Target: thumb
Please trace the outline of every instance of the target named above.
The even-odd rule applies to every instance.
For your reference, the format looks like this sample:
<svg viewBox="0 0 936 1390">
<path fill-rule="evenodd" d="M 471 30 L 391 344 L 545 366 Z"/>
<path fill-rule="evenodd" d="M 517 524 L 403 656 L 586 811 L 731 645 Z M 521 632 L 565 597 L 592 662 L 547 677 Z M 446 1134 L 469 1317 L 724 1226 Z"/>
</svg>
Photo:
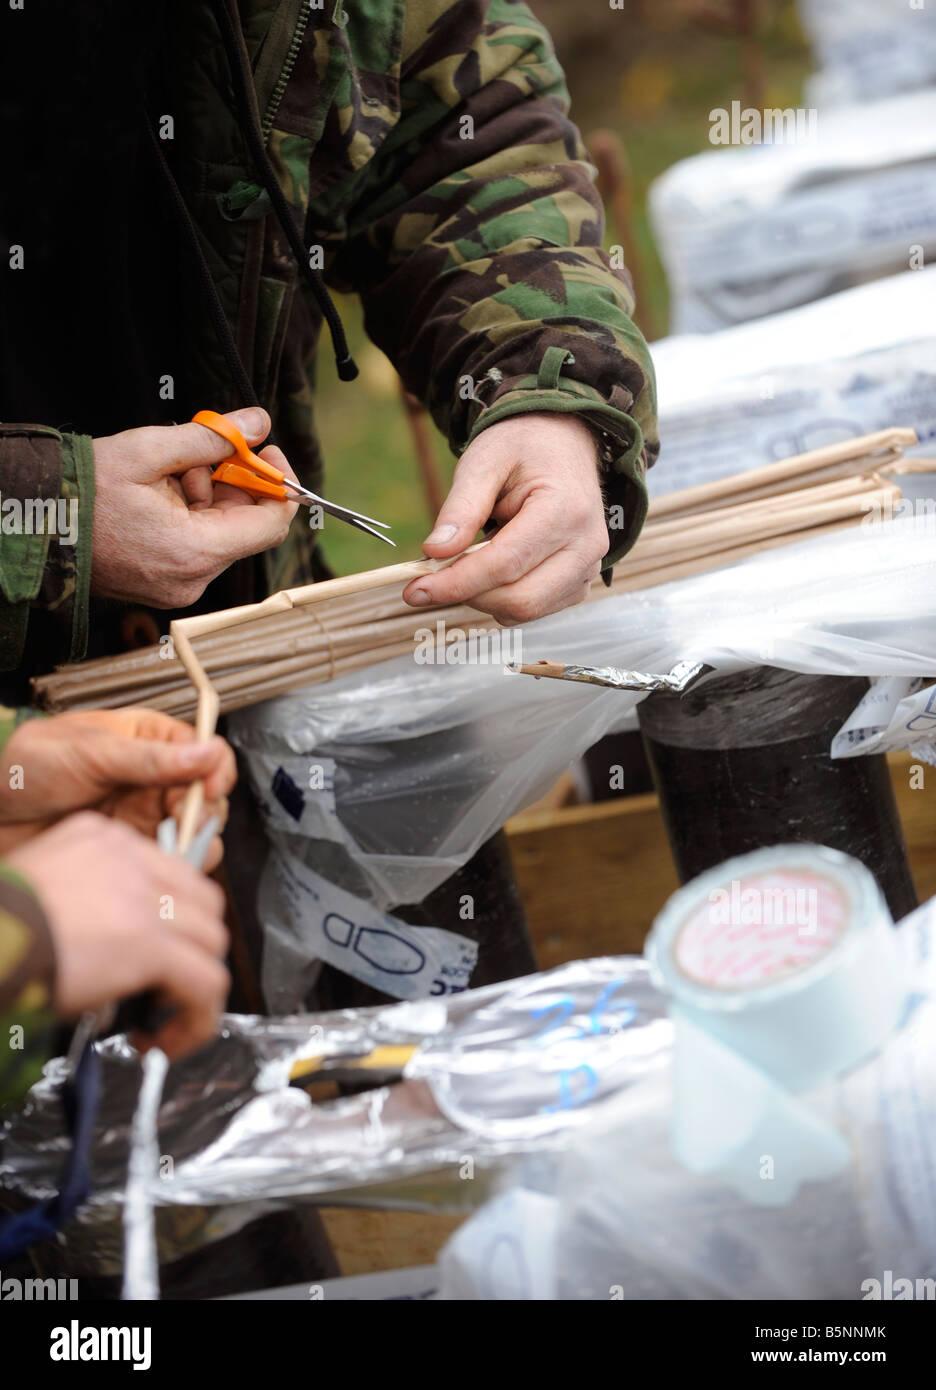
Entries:
<svg viewBox="0 0 936 1390">
<path fill-rule="evenodd" d="M 487 448 L 480 447 L 483 435 L 465 450 L 457 466 L 450 491 L 438 514 L 433 529 L 423 543 L 423 551 L 432 558 L 446 558 L 459 554 L 469 546 L 491 515 L 502 489 L 509 467 L 499 466 Z"/>
<path fill-rule="evenodd" d="M 182 425 L 149 427 L 144 432 L 148 437 L 144 442 L 144 449 L 155 461 L 158 476 L 184 473 L 192 468 L 208 465 L 214 466 L 231 457 L 234 451 L 229 441 L 205 425 L 191 422 Z M 248 444 L 253 448 L 262 443 L 269 433 L 271 424 L 269 415 L 261 407 L 249 407 L 226 413 L 225 418 L 240 430 Z"/>
<path fill-rule="evenodd" d="M 185 785 L 198 778 L 208 778 L 224 754 L 225 745 L 220 737 L 215 736 L 204 742 L 179 744 L 147 739 L 109 735 L 96 741 L 93 747 L 97 777 L 116 786 L 163 787 Z"/>
</svg>

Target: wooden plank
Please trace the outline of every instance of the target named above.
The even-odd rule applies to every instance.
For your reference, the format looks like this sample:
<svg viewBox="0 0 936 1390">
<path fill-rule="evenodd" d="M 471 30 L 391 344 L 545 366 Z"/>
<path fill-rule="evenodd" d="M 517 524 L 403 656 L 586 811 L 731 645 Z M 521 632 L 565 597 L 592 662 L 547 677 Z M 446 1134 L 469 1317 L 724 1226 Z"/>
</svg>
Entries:
<svg viewBox="0 0 936 1390">
<path fill-rule="evenodd" d="M 936 895 L 936 768 L 923 764 L 906 753 L 889 756 L 892 778 L 918 897 L 922 902 Z"/>
<path fill-rule="evenodd" d="M 450 1235 L 466 1218 L 465 1214 L 437 1214 L 352 1208 L 321 1208 L 321 1216 L 337 1257 L 343 1275 L 361 1274 L 433 1264 Z"/>
<path fill-rule="evenodd" d="M 530 923 L 539 964 L 545 970 L 569 960 L 606 954 L 639 953 L 654 916 L 678 884 L 655 794 L 646 794 L 590 805 L 523 814 L 508 822 L 507 829 L 515 870 Z"/>
</svg>

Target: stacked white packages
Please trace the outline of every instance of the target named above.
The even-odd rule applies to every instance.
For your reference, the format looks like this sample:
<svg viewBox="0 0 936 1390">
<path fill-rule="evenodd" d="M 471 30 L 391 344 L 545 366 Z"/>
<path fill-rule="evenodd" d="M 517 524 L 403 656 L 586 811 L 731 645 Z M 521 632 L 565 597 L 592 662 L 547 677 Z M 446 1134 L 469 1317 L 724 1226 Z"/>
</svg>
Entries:
<svg viewBox="0 0 936 1390">
<path fill-rule="evenodd" d="M 936 90 L 906 93 L 885 101 L 815 113 L 815 140 L 750 145 L 707 152 L 676 163 L 655 182 L 650 191 L 651 218 L 672 294 L 671 326 L 674 332 L 708 332 L 794 307 L 869 281 L 928 263 L 936 256 Z"/>
<path fill-rule="evenodd" d="M 871 100 L 936 83 L 936 7 L 923 0 L 797 0 L 800 18 L 821 69 L 807 83 L 808 101 L 820 106 Z"/>
<path fill-rule="evenodd" d="M 708 335 L 688 334 L 667 338 L 651 346 L 658 382 L 662 452 L 648 479 L 651 495 L 668 492 L 735 473 L 840 440 L 894 426 L 915 428 L 921 444 L 909 456 L 936 457 L 936 270 L 935 266 L 872 283 L 790 311 Z"/>
</svg>

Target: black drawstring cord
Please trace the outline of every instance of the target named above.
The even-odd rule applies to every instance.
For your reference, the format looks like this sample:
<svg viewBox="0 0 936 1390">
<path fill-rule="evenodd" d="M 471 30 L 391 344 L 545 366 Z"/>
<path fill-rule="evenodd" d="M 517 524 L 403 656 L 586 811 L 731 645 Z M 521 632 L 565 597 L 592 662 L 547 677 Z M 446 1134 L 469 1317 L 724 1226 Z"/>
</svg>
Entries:
<svg viewBox="0 0 936 1390">
<path fill-rule="evenodd" d="M 247 58 L 240 44 L 225 0 L 214 0 L 214 7 L 228 55 L 235 92 L 244 124 L 244 133 L 249 149 L 300 271 L 309 285 L 327 323 L 332 341 L 339 378 L 344 381 L 354 380 L 358 375 L 358 368 L 350 353 L 341 320 L 320 274 L 311 267 L 291 210 L 280 185 L 267 152 L 262 129 L 254 108 L 251 74 Z"/>
<path fill-rule="evenodd" d="M 202 249 L 198 233 L 185 202 L 148 115 L 144 115 L 144 122 L 152 149 L 165 184 L 176 219 L 194 257 L 199 274 L 204 298 L 218 340 L 239 393 L 239 404 L 259 406 L 260 402 L 242 359 Z"/>
</svg>

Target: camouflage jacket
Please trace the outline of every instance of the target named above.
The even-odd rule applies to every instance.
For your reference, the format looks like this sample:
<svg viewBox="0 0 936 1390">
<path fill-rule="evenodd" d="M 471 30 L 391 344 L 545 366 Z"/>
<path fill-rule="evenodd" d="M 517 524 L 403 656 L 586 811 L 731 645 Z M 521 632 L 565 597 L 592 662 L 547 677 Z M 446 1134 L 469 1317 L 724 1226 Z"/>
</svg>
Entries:
<svg viewBox="0 0 936 1390">
<path fill-rule="evenodd" d="M 0 1106 L 19 1099 L 38 1077 L 44 1062 L 55 1050 L 57 1025 L 50 1005 L 54 968 L 53 947 L 47 921 L 32 890 L 25 880 L 0 861 Z M 16 725 L 17 714 L 0 706 L 0 752 Z"/>
<path fill-rule="evenodd" d="M 608 565 L 634 542 L 646 513 L 645 471 L 658 453 L 652 363 L 633 320 L 631 283 L 602 250 L 603 214 L 580 136 L 569 120 L 566 86 L 548 36 L 525 4 L 503 0 L 226 0 L 252 71 L 252 97 L 278 180 L 330 287 L 361 296 L 368 335 L 390 358 L 408 389 L 426 404 L 457 455 L 478 432 L 512 414 L 537 411 L 576 413 L 600 435 L 612 541 Z M 171 65 L 172 167 L 228 321 L 259 398 L 272 414 L 275 436 L 303 481 L 318 488 L 322 465 L 313 422 L 313 362 L 321 321 L 251 161 L 213 0 L 174 4 Z M 4 425 L 0 434 L 0 485 L 7 496 L 79 499 L 79 539 L 70 548 L 43 534 L 3 535 L 0 544 L 0 670 L 36 663 L 23 655 L 27 628 L 42 632 L 42 664 L 82 657 L 87 639 L 94 481 L 90 439 L 45 424 Z M 195 280 L 177 300 L 186 316 L 176 373 L 179 420 L 206 405 L 223 411 L 242 404 Z M 256 561 L 241 562 L 211 588 L 211 607 L 256 599 L 260 592 L 314 577 L 309 529 L 299 524 L 287 544 Z M 355 386 L 341 385 L 353 405 Z"/>
</svg>

